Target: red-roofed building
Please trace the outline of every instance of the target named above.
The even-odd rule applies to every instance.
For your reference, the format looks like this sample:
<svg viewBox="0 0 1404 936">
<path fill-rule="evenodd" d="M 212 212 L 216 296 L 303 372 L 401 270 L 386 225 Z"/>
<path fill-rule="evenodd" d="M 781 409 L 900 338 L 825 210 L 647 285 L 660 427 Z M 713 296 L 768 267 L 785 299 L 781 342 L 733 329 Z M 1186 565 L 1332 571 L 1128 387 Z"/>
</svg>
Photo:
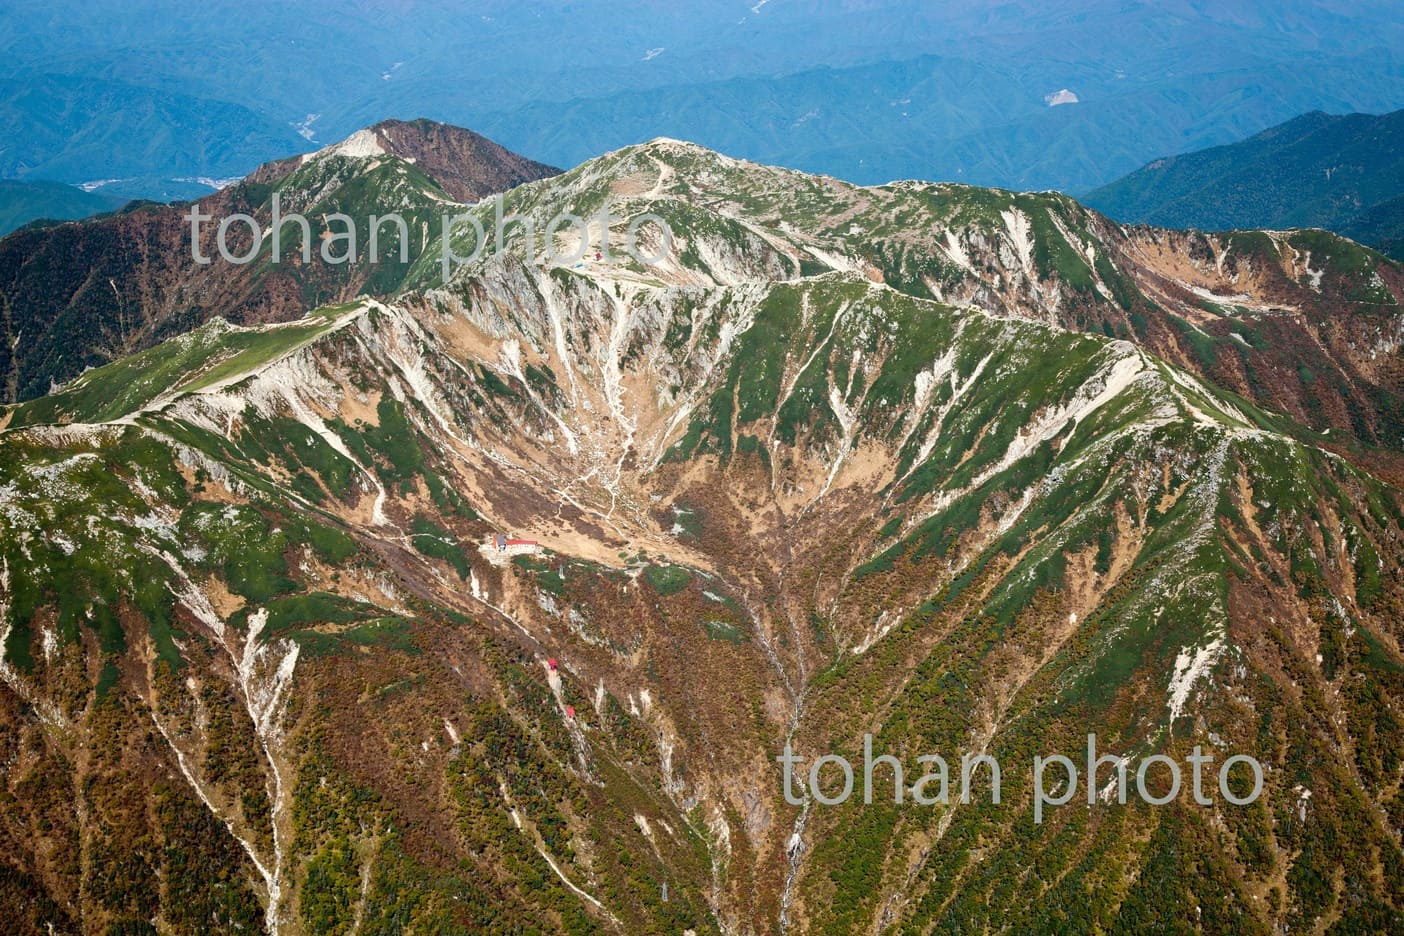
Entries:
<svg viewBox="0 0 1404 936">
<path fill-rule="evenodd" d="M 486 547 L 490 551 L 500 555 L 504 558 L 524 554 L 532 554 L 538 552 L 541 548 L 536 540 L 524 538 L 514 538 L 502 533 L 496 533 L 491 536 Z"/>
</svg>

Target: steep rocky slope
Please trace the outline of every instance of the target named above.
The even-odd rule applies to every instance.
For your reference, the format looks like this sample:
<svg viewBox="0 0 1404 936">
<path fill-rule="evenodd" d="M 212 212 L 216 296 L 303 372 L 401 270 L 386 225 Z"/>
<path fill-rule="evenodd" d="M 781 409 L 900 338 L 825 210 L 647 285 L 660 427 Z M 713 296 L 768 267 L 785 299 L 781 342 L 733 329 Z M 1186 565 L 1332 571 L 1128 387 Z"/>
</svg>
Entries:
<svg viewBox="0 0 1404 936">
<path fill-rule="evenodd" d="M 564 207 L 588 217 L 610 203 L 625 213 L 650 209 L 684 232 L 696 226 L 726 255 L 767 257 L 767 276 L 804 276 L 831 269 L 857 271 L 907 294 L 1129 340 L 1319 433 L 1333 435 L 1342 452 L 1382 446 L 1397 454 L 1404 442 L 1404 374 L 1397 351 L 1404 333 L 1404 267 L 1366 248 L 1322 231 L 1247 232 L 1213 235 L 1118 225 L 1056 193 L 1015 193 L 957 185 L 908 182 L 863 188 L 836 180 L 734 160 L 688 144 L 658 141 L 593 160 L 545 185 L 525 188 L 507 196 L 505 210 L 533 217 L 537 232 Z M 672 272 L 679 282 L 706 282 L 718 259 L 683 247 Z M 411 286 L 432 287 L 439 281 L 441 245 L 433 243 L 408 279 Z M 452 248 L 459 256 L 471 253 L 475 234 L 463 224 Z M 482 220 L 490 231 L 493 216 L 484 210 Z"/>
<path fill-rule="evenodd" d="M 1265 235 L 1250 245 L 1114 227 L 1061 198 L 911 184 L 871 190 L 729 160 L 685 144 L 657 140 L 512 191 L 509 206 L 537 221 L 612 205 L 612 230 L 592 226 L 583 259 L 544 263 L 517 241 L 442 280 L 431 243 L 395 298 L 330 305 L 297 322 L 236 328 L 219 319 L 0 414 L 0 700 L 7 743 L 0 899 L 20 928 L 327 931 L 806 932 L 1115 931 L 1188 925 L 1199 932 L 1381 932 L 1402 924 L 1404 494 L 1287 417 L 1216 386 L 1171 329 L 1280 327 L 1311 335 L 1397 327 L 1397 268 L 1342 241 Z M 1034 822 L 1027 766 L 1035 753 L 1080 759 L 1090 730 L 1105 752 L 1251 754 L 1266 766 L 1263 797 L 1252 806 L 1073 802 Z M 1003 798 L 933 806 L 785 801 L 776 755 L 842 753 L 861 768 L 863 735 L 916 771 L 922 754 L 990 753 L 1005 767 Z M 1349 389 L 1384 392 L 1399 353 L 1382 338 L 1335 362 Z M 638 228 L 651 265 L 618 250 L 631 220 L 647 211 L 667 221 Z M 540 540 L 508 556 L 487 543 L 500 531 Z M 1196 306 L 1196 289 L 1236 291 L 1232 308 Z M 1286 368 L 1292 349 L 1249 345 Z"/>
</svg>

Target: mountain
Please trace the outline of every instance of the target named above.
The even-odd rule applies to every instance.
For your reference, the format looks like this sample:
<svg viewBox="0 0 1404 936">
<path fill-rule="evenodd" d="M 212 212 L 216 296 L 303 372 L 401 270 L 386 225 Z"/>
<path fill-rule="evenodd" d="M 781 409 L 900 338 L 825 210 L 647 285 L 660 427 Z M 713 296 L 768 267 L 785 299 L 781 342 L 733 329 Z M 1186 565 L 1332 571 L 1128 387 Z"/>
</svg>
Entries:
<svg viewBox="0 0 1404 936">
<path fill-rule="evenodd" d="M 53 178 L 72 183 L 122 179 L 126 196 L 168 201 L 177 178 L 231 179 L 287 152 L 340 139 L 387 114 L 411 112 L 478 129 L 513 149 L 562 166 L 661 134 L 694 140 L 732 154 L 872 183 L 910 177 L 1077 193 L 1105 184 L 1161 154 L 1229 143 L 1310 110 L 1382 112 L 1404 106 L 1404 27 L 1391 0 L 1323 4 L 1306 0 L 1218 4 L 1181 0 L 1153 4 L 1098 0 L 960 5 L 904 0 L 659 3 L 647 0 L 584 4 L 557 0 L 521 7 L 498 0 L 415 2 L 413 15 L 387 17 L 385 0 L 353 0 L 334 18 L 315 0 L 256 5 L 215 0 L 194 17 L 176 0 L 97 10 L 82 0 L 12 0 L 5 7 L 0 84 L 0 176 Z M 1050 107 L 1047 98 L 1066 88 L 1079 102 Z"/>
<path fill-rule="evenodd" d="M 692 145 L 656 139 L 511 190 L 506 206 L 542 229 L 563 212 L 614 219 L 586 232 L 599 260 L 563 227 L 550 262 L 517 225 L 504 250 L 467 261 L 445 281 L 432 242 L 384 299 L 357 297 L 289 322 L 233 325 L 220 318 L 0 412 L 0 728 L 6 736 L 0 902 L 17 932 L 117 930 L 768 933 L 1015 931 L 1389 932 L 1403 925 L 1404 486 L 1370 470 L 1365 442 L 1327 452 L 1327 438 L 1201 376 L 1245 346 L 1256 399 L 1360 392 L 1360 433 L 1384 416 L 1368 395 L 1395 385 L 1402 284 L 1398 265 L 1328 234 L 1195 236 L 1112 224 L 1063 197 L 913 183 L 870 188 L 734 160 Z M 1101 750 L 1141 758 L 1250 755 L 1264 766 L 1262 797 L 1240 808 L 1214 789 L 1161 806 L 1079 795 L 1035 821 L 1030 758 L 1059 752 L 1082 764 L 1089 731 Z M 968 802 L 894 806 L 884 764 L 872 804 L 823 805 L 841 783 L 836 769 L 788 803 L 776 756 L 844 754 L 861 775 L 864 735 L 917 776 L 924 755 L 980 753 L 1004 765 L 1003 798 L 992 805 L 983 766 Z M 1342 355 L 1311 381 L 1278 372 L 1315 340 Z M 1227 789 L 1249 800 L 1250 778 L 1238 771 Z M 499 533 L 539 541 L 498 549 Z"/>
<path fill-rule="evenodd" d="M 353 159 L 394 160 L 407 164 L 427 176 L 449 197 L 460 203 L 476 202 L 526 182 L 557 174 L 560 170 L 521 156 L 470 130 L 421 118 L 413 121 L 385 120 L 359 131 L 340 143 L 306 156 L 298 156 L 268 164 L 253 173 L 250 179 L 261 182 L 274 182 L 313 158 L 333 156 Z"/>
<path fill-rule="evenodd" d="M 662 191 L 673 196 L 660 212 L 667 221 L 690 222 L 696 206 L 744 221 L 723 222 L 734 252 L 745 255 L 762 241 L 798 258 L 797 273 L 827 269 L 826 256 L 850 257 L 839 267 L 863 270 L 901 292 L 954 305 L 973 304 L 995 314 L 1030 318 L 1067 328 L 1128 340 L 1321 434 L 1398 453 L 1404 445 L 1404 379 L 1396 352 L 1404 332 L 1400 265 L 1342 238 L 1311 231 L 1206 235 L 1118 225 L 1057 193 L 1017 193 L 958 185 L 907 182 L 871 187 L 691 153 L 708 151 L 684 147 L 675 157 L 681 168 Z M 442 252 L 437 243 L 428 248 L 405 282 L 420 289 L 437 286 Z M 534 216 L 533 188 L 506 197 L 504 211 Z M 592 189 L 574 212 L 591 214 L 616 195 Z M 706 276 L 711 258 L 684 252 L 688 267 Z M 453 252 L 468 255 L 474 233 L 465 225 Z M 565 176 L 569 180 L 598 169 L 598 159 Z M 535 220 L 539 231 L 550 216 Z"/>
<path fill-rule="evenodd" d="M 1088 194 L 1084 200 L 1093 207 L 1123 221 L 1208 230 L 1263 228 L 1319 227 L 1345 234 L 1384 250 L 1397 249 L 1401 210 L 1398 199 L 1404 196 L 1404 110 L 1384 115 L 1309 113 L 1238 143 L 1154 161 L 1132 174 Z"/>
<path fill-rule="evenodd" d="M 1372 245 L 1386 254 L 1398 259 L 1404 259 L 1404 192 L 1397 196 L 1371 206 L 1352 218 L 1342 226 L 1341 233 L 1363 243 Z"/>
<path fill-rule="evenodd" d="M 13 180 L 0 180 L 0 236 L 36 220 L 65 220 L 89 216 L 121 207 L 127 201 L 97 192 L 90 193 L 66 184 L 53 182 L 24 182 Z"/>
<path fill-rule="evenodd" d="M 130 63 L 115 63 L 104 75 L 57 73 L 45 68 L 18 75 L 13 69 L 0 80 L 0 130 L 6 143 L 0 151 L 0 176 L 23 179 L 54 179 L 75 184 L 155 176 L 163 169 L 165 179 L 149 178 L 150 188 L 164 188 L 173 177 L 228 177 L 240 175 L 274 155 L 293 151 L 303 141 L 291 126 L 217 95 L 208 95 L 121 77 L 132 68 Z"/>
<path fill-rule="evenodd" d="M 714 184 L 714 198 L 729 211 L 790 232 L 792 251 L 856 252 L 862 263 L 904 293 L 954 303 L 974 303 L 1000 314 L 1031 316 L 1069 328 L 1134 340 L 1180 365 L 1320 432 L 1397 451 L 1402 444 L 1401 377 L 1393 351 L 1400 339 L 1399 267 L 1344 240 L 1317 233 L 1205 235 L 1120 227 L 1066 197 L 913 182 L 863 188 L 831 180 L 817 202 L 808 175 L 781 174 L 774 190 L 753 191 L 755 165 L 743 162 Z M 368 217 L 396 207 L 427 232 L 409 246 L 410 264 L 398 263 L 396 240 L 381 247 L 381 264 L 303 264 L 289 241 L 281 264 L 266 264 L 272 242 L 264 241 L 257 262 L 240 265 L 220 261 L 213 243 L 216 223 L 204 225 L 202 252 L 217 259 L 204 269 L 190 257 L 188 207 L 136 206 L 118 217 L 18 234 L 0 243 L 0 282 L 14 354 L 8 366 L 10 399 L 32 397 L 94 365 L 151 344 L 217 314 L 234 323 L 292 319 L 317 304 L 347 300 L 361 293 L 387 297 L 405 285 L 436 286 L 442 252 L 435 236 L 450 195 L 465 202 L 556 170 L 523 160 L 465 130 L 419 121 L 381 123 L 317 154 L 274 162 L 201 204 L 214 219 L 249 210 L 266 225 L 272 193 L 278 191 L 285 211 L 301 210 L 321 232 L 326 214 L 340 210 L 358 221 L 358 244 L 366 245 Z M 579 211 L 596 211 L 610 196 L 598 192 Z M 143 242 L 140 264 L 131 262 L 133 241 Z M 503 207 L 507 214 L 523 211 L 514 196 Z"/>
<path fill-rule="evenodd" d="M 564 164 L 659 133 L 695 140 L 731 153 L 869 184 L 904 178 L 942 179 L 980 185 L 1079 193 L 1109 182 L 1159 154 L 1228 142 L 1344 94 L 1367 96 L 1387 108 L 1404 100 L 1388 80 L 1365 91 L 1359 84 L 1363 63 L 1287 61 L 1259 66 L 1249 88 L 1243 88 L 1242 57 L 1218 67 L 1232 53 L 1216 46 L 1213 54 L 1175 49 L 1181 58 L 1158 72 L 1152 64 L 1126 62 L 1121 69 L 1084 69 L 1077 76 L 1078 102 L 1051 107 L 1048 101 L 1070 80 L 1065 63 L 1043 69 L 1029 63 L 1064 40 L 1076 47 L 1082 37 L 1039 35 L 1024 49 L 1022 36 L 993 45 L 988 56 L 971 56 L 969 46 L 957 52 L 841 68 L 821 67 L 773 77 L 703 81 L 641 94 L 631 90 L 561 102 L 552 99 L 511 110 L 465 115 L 449 112 L 444 119 L 468 121 L 511 146 Z M 1204 72 L 1183 68 L 1186 55 L 1212 59 Z M 1106 16 L 1134 18 L 1148 8 L 1119 6 Z"/>
<path fill-rule="evenodd" d="M 460 202 L 473 201 L 558 171 L 514 154 L 468 130 L 420 121 L 385 121 L 315 153 L 266 164 L 245 179 L 197 202 L 201 211 L 213 219 L 201 228 L 201 254 L 213 262 L 199 265 L 191 249 L 190 205 L 138 203 L 117 214 L 89 221 L 16 232 L 0 242 L 0 296 L 8 340 L 0 351 L 0 373 L 7 375 L 0 398 L 9 401 L 36 396 L 92 367 L 187 330 L 215 315 L 245 323 L 287 320 L 321 304 L 393 292 L 410 264 L 401 261 L 399 231 L 391 224 L 381 231 L 379 262 L 369 263 L 369 217 L 396 210 L 411 230 L 423 230 Z M 328 231 L 327 215 L 340 212 L 357 222 L 358 263 L 302 262 L 300 229 L 285 226 L 280 263 L 271 263 L 272 238 L 262 238 L 257 254 L 244 263 L 229 263 L 217 251 L 218 222 L 236 213 L 249 213 L 267 230 L 275 193 L 284 215 L 297 211 L 310 218 L 316 243 Z M 230 256 L 242 257 L 252 245 L 247 225 L 233 225 L 228 240 Z M 422 236 L 408 243 L 406 257 L 412 262 L 422 244 Z"/>
</svg>

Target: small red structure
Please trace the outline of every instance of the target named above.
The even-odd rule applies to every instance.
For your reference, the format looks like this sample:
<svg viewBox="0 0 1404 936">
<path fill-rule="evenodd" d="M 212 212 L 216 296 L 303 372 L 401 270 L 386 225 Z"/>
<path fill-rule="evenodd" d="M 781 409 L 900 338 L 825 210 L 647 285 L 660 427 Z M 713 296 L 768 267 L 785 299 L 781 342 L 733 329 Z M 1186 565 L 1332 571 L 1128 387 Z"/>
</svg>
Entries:
<svg viewBox="0 0 1404 936">
<path fill-rule="evenodd" d="M 503 534 L 499 533 L 494 535 L 491 541 L 492 544 L 498 552 L 504 552 L 513 547 L 529 547 L 533 549 L 538 547 L 537 541 L 532 539 L 516 538 L 510 538 Z"/>
<path fill-rule="evenodd" d="M 557 669 L 557 662 L 555 658 L 549 658 L 547 662 L 548 662 L 548 667 L 550 671 L 555 672 Z"/>
<path fill-rule="evenodd" d="M 568 705 L 566 708 L 567 719 L 574 720 L 575 716 L 575 711 L 574 707 Z"/>
</svg>

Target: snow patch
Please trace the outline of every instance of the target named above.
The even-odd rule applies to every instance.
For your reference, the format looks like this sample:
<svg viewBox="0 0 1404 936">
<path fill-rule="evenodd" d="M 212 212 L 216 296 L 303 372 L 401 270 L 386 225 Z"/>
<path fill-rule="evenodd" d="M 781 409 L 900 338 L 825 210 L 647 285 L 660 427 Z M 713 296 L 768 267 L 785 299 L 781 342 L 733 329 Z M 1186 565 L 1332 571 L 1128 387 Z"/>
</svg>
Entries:
<svg viewBox="0 0 1404 936">
<path fill-rule="evenodd" d="M 974 266 L 964 246 L 952 231 L 946 230 L 944 240 L 937 243 L 938 248 L 955 264 L 962 269 L 970 273 L 974 273 Z"/>
</svg>

